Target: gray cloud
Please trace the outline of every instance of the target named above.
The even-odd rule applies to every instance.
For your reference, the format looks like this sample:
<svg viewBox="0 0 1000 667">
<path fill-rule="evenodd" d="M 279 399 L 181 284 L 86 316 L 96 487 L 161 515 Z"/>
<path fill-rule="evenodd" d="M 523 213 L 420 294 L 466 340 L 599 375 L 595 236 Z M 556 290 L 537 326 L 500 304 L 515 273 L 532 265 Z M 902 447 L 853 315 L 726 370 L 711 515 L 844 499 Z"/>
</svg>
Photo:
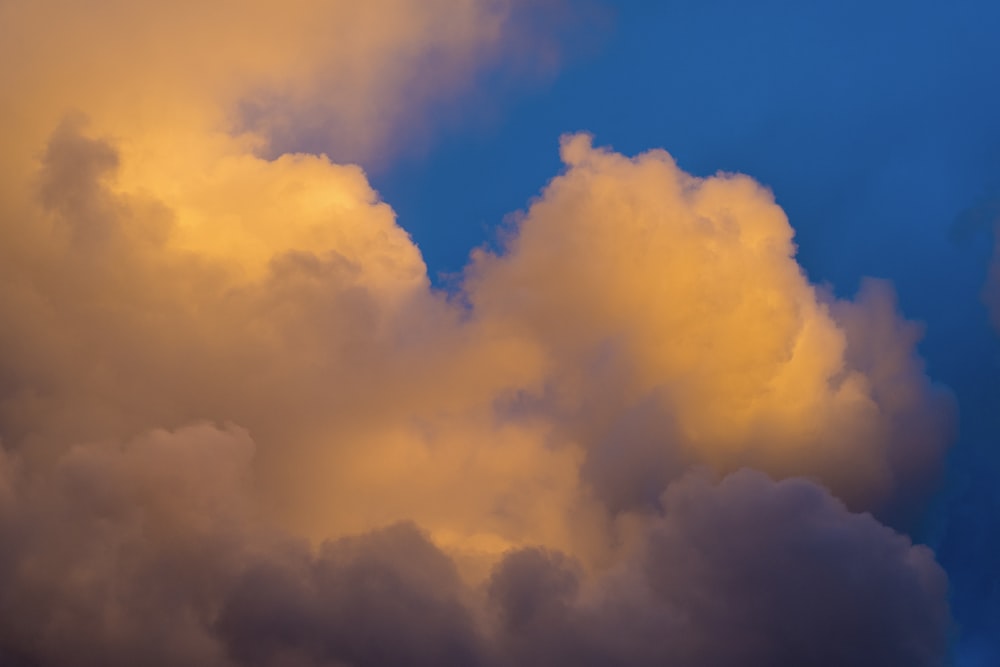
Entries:
<svg viewBox="0 0 1000 667">
<path fill-rule="evenodd" d="M 0 648 L 10 663 L 48 667 L 87 667 L 99 665 L 311 666 L 454 665 L 647 665 L 677 663 L 701 667 L 796 665 L 941 665 L 949 629 L 945 577 L 929 552 L 866 515 L 853 514 L 817 484 L 799 479 L 775 482 L 758 473 L 743 470 L 718 482 L 692 474 L 671 485 L 661 501 L 662 511 L 645 517 L 623 533 L 623 556 L 606 568 L 589 569 L 557 551 L 529 547 L 505 554 L 483 587 L 462 580 L 454 562 L 413 524 L 401 524 L 327 542 L 317 549 L 269 527 L 258 518 L 249 494 L 253 444 L 243 431 L 202 425 L 175 432 L 154 432 L 133 441 L 73 447 L 44 475 L 33 474 L 22 459 L 7 454 L 0 462 Z"/>
<path fill-rule="evenodd" d="M 567 664 L 604 665 L 682 664 L 709 667 L 808 665 L 942 665 L 947 645 L 946 577 L 927 548 L 914 546 L 867 515 L 853 515 L 819 486 L 801 479 L 775 483 L 757 473 L 743 471 L 714 484 L 701 477 L 687 477 L 666 491 L 663 516 L 650 521 L 634 556 L 623 566 L 588 585 L 558 557 L 532 551 L 509 556 L 493 575 L 491 597 L 507 630 L 503 642 L 511 665 Z"/>
</svg>

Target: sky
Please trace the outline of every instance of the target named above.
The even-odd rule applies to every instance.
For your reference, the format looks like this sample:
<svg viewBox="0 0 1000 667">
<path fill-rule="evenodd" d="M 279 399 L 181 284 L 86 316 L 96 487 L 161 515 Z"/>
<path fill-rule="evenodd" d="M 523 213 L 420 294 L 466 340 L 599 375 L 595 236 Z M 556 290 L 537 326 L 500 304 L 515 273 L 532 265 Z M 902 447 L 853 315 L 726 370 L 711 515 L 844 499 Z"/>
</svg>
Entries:
<svg viewBox="0 0 1000 667">
<path fill-rule="evenodd" d="M 0 0 L 0 319 L 0 664 L 21 667 L 159 666 L 288 667 L 416 665 L 981 666 L 1000 664 L 1000 451 L 1000 169 L 999 8 L 989 1 L 834 3 L 565 0 L 306 0 L 193 3 Z"/>
</svg>

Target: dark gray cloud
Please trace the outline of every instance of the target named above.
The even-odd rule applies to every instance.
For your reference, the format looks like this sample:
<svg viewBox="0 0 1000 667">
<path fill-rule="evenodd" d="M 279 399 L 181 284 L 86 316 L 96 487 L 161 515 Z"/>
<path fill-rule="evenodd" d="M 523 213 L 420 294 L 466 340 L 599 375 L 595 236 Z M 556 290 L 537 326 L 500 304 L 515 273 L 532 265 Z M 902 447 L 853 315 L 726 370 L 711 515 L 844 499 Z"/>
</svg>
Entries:
<svg viewBox="0 0 1000 667">
<path fill-rule="evenodd" d="M 61 667 L 136 665 L 229 667 L 455 665 L 688 665 L 695 667 L 838 665 L 929 667 L 942 664 L 949 630 L 945 577 L 929 552 L 864 514 L 853 514 L 819 485 L 803 480 L 774 481 L 756 472 L 742 471 L 717 482 L 692 474 L 671 485 L 661 500 L 662 512 L 642 518 L 623 540 L 621 558 L 601 569 L 588 569 L 562 553 L 533 547 L 507 553 L 483 587 L 463 583 L 453 562 L 414 524 L 402 524 L 328 542 L 316 549 L 272 530 L 257 518 L 247 495 L 253 444 L 244 432 L 202 425 L 171 433 L 157 432 L 128 443 L 78 446 L 65 455 L 44 475 L 35 474 L 21 458 L 4 456 L 0 472 L 0 652 L 7 664 Z"/>
<path fill-rule="evenodd" d="M 483 651 L 462 585 L 451 561 L 412 524 L 400 524 L 360 537 L 343 539 L 323 545 L 315 558 L 307 552 L 286 555 L 284 559 L 256 566 L 241 576 L 227 596 L 216 625 L 219 635 L 237 664 L 269 667 L 287 664 L 344 665 L 371 667 L 386 665 L 440 666 L 481 664 Z"/>
<path fill-rule="evenodd" d="M 868 516 L 851 514 L 822 488 L 804 480 L 775 481 L 746 470 L 715 484 L 695 475 L 672 485 L 663 498 L 663 516 L 651 521 L 634 556 L 623 566 L 588 584 L 561 557 L 536 551 L 510 555 L 492 576 L 491 599 L 506 631 L 502 642 L 511 665 L 646 665 L 681 664 L 701 667 L 832 666 L 842 665 L 905 666 L 943 665 L 947 643 L 946 577 L 927 548 L 916 546 Z"/>
</svg>

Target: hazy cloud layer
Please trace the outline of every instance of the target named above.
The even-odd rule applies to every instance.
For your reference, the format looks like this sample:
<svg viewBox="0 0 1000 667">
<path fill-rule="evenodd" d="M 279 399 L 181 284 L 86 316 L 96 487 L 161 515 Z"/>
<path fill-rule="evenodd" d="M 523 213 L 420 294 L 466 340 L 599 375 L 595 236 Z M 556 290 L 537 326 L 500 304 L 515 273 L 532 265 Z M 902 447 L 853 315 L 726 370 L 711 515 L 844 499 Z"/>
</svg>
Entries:
<svg viewBox="0 0 1000 667">
<path fill-rule="evenodd" d="M 952 400 L 926 377 L 915 349 L 920 330 L 899 315 L 888 284 L 868 282 L 854 301 L 837 301 L 808 282 L 794 258 L 791 226 L 768 192 L 746 175 L 692 178 L 660 150 L 629 159 L 574 135 L 563 140 L 564 169 L 510 228 L 501 253 L 476 252 L 455 295 L 432 291 L 421 254 L 359 168 L 318 155 L 281 152 L 319 133 L 351 154 L 382 150 L 415 105 L 466 82 L 482 59 L 508 49 L 513 4 L 387 2 L 357 8 L 345 3 L 296 2 L 280 13 L 255 5 L 219 9 L 112 3 L 85 13 L 74 5 L 2 2 L 3 27 L 0 51 L 20 64 L 0 74 L 0 121 L 20 130 L 0 165 L 0 659 L 17 665 L 112 665 L 687 664 L 940 664 L 948 625 L 944 577 L 931 554 L 859 510 L 895 522 L 914 509 L 934 479 L 950 436 Z"/>
<path fill-rule="evenodd" d="M 378 158 L 429 126 L 429 108 L 469 86 L 480 69 L 510 62 L 519 76 L 532 76 L 557 64 L 559 45 L 552 32 L 541 33 L 533 28 L 539 17 L 552 21 L 573 15 L 562 0 L 531 3 L 518 0 L 377 0 L 361 3 L 320 0 L 291 0 L 280 5 L 269 2 L 171 3 L 110 1 L 91 6 L 64 0 L 31 3 L 15 1 L 0 2 L 0 58 L 15 65 L 1 74 L 4 125 L 15 122 L 32 141 L 68 109 L 81 109 L 100 121 L 102 130 L 131 134 L 146 150 L 198 149 L 208 131 L 230 130 L 269 155 L 298 150 L 325 151 L 349 160 Z M 32 147 L 12 137 L 15 146 Z"/>
</svg>

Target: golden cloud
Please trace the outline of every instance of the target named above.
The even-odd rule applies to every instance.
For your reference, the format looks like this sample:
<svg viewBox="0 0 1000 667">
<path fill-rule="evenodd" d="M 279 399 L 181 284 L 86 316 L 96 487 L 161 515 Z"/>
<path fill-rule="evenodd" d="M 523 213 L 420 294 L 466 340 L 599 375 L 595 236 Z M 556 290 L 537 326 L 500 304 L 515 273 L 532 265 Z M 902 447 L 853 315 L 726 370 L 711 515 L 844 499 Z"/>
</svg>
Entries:
<svg viewBox="0 0 1000 667">
<path fill-rule="evenodd" d="M 499 253 L 476 251 L 455 294 L 432 289 L 420 251 L 358 167 L 285 148 L 314 140 L 344 156 L 382 153 L 433 98 L 452 93 L 509 44 L 512 5 L 490 2 L 248 3 L 29 3 L 0 1 L 0 58 L 18 65 L 0 70 L 0 123 L 17 130 L 0 163 L 0 539 L 0 619 L 0 660 L 14 664 L 400 664 L 384 646 L 406 646 L 414 664 L 543 664 L 577 660 L 549 642 L 556 636 L 624 661 L 633 649 L 616 644 L 614 627 L 633 627 L 634 663 L 667 659 L 727 665 L 703 643 L 727 624 L 747 624 L 750 613 L 718 619 L 687 593 L 686 577 L 718 595 L 730 545 L 748 557 L 738 560 L 740 582 L 761 581 L 755 568 L 807 534 L 807 549 L 838 533 L 870 582 L 896 571 L 879 606 L 841 569 L 832 574 L 850 593 L 832 612 L 843 621 L 859 603 L 897 630 L 886 634 L 885 660 L 940 654 L 945 629 L 942 576 L 928 553 L 851 508 L 892 514 L 892 503 L 918 495 L 933 478 L 950 436 L 951 398 L 927 379 L 915 350 L 920 329 L 899 316 L 889 285 L 869 281 L 853 301 L 838 300 L 809 283 L 795 259 L 792 228 L 769 192 L 746 175 L 692 177 L 661 150 L 630 157 L 594 147 L 586 134 L 563 139 L 564 169 L 524 212 Z M 767 619 L 795 617 L 803 599 L 768 579 L 777 591 Z M 906 595 L 917 601 L 919 642 L 903 638 Z M 681 562 L 684 543 L 720 567 L 707 571 Z M 679 562 L 679 579 L 650 564 L 659 553 Z M 386 586 L 406 604 L 401 608 L 376 592 Z M 800 573 L 831 563 L 803 557 Z M 743 521 L 773 531 L 728 531 Z M 675 625 L 687 613 L 697 627 Z"/>
</svg>

